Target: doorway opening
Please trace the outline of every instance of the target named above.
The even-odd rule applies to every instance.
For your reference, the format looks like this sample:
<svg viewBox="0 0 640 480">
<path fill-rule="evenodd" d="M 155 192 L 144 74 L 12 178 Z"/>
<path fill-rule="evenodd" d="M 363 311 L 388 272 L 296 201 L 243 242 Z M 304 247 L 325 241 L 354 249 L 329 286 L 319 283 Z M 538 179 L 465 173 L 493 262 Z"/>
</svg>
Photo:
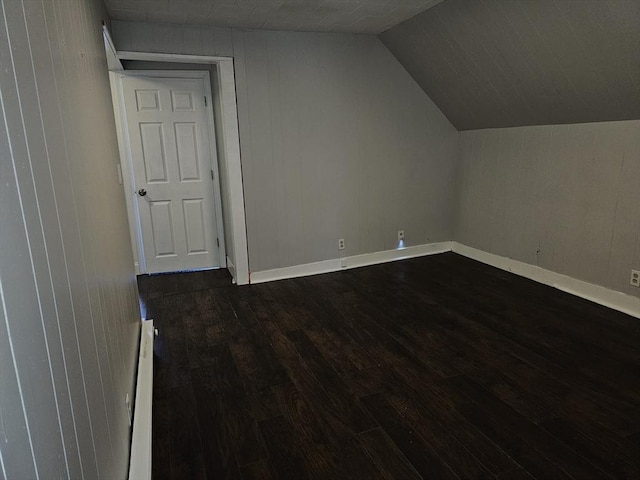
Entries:
<svg viewBox="0 0 640 480">
<path fill-rule="evenodd" d="M 207 268 L 211 266 L 227 267 L 235 284 L 249 284 L 248 260 L 234 73 L 232 58 L 117 51 L 106 39 L 114 107 L 121 155 L 121 170 L 129 220 L 137 274 Z M 183 172 L 195 185 L 205 172 L 214 176 L 213 207 L 213 219 L 209 223 L 213 229 L 203 230 L 206 222 L 200 221 L 207 207 L 203 198 L 188 194 L 177 202 L 180 208 L 170 207 L 166 199 L 154 198 L 150 190 L 140 185 L 139 178 L 152 178 L 152 189 L 164 187 L 163 164 L 159 160 L 149 167 L 143 164 L 137 176 L 131 157 L 129 141 L 130 129 L 126 121 L 127 107 L 124 102 L 126 96 L 123 79 L 132 78 L 143 79 L 202 78 L 204 90 L 210 93 L 203 96 L 202 105 L 212 109 L 209 122 L 210 150 L 213 159 L 212 168 L 196 167 L 196 161 L 187 162 Z M 218 256 L 218 265 L 173 265 L 168 268 L 150 268 L 146 252 L 151 249 L 169 264 L 175 257 L 170 249 L 182 241 L 183 252 L 191 250 L 193 258 L 206 256 L 208 238 L 213 239 Z M 136 136 L 142 138 L 141 130 L 145 130 L 146 139 L 136 140 L 138 150 L 144 149 L 140 146 L 145 140 L 152 153 L 154 147 L 159 158 L 168 156 L 167 148 L 162 152 L 157 151 L 162 146 L 161 134 L 175 137 L 176 127 L 167 133 L 158 120 L 139 118 Z M 181 122 L 178 137 L 168 141 L 174 152 L 180 141 L 184 159 L 194 159 L 194 144 L 206 145 L 192 133 L 196 131 L 192 119 Z M 160 240 L 154 244 L 153 235 L 144 235 L 141 228 L 144 221 L 158 232 L 168 232 L 170 223 L 183 227 L 184 234 L 173 228 L 176 236 L 160 235 Z M 171 97 L 171 93 L 165 94 L 167 109 L 175 108 L 171 102 L 181 102 L 182 108 L 194 110 L 186 94 Z M 130 92 L 129 103 L 146 101 L 154 108 L 154 94 L 140 99 Z M 142 203 L 147 210 L 146 220 L 136 207 Z M 162 90 L 154 86 L 147 88 L 138 84 L 139 90 Z M 179 179 L 181 174 L 179 164 L 173 167 Z M 155 222 L 148 210 L 154 210 L 158 217 Z M 176 220 L 174 211 L 182 212 L 182 217 Z M 175 88 L 176 92 L 187 92 L 188 88 Z M 191 247 L 188 239 L 191 234 Z"/>
<path fill-rule="evenodd" d="M 133 188 L 130 204 L 133 209 L 138 249 L 138 267 L 141 273 L 161 273 L 200 269 L 226 267 L 220 188 L 209 75 L 209 71 L 184 71 L 134 70 L 117 74 L 122 125 L 122 141 L 125 152 L 123 163 L 125 175 Z"/>
</svg>

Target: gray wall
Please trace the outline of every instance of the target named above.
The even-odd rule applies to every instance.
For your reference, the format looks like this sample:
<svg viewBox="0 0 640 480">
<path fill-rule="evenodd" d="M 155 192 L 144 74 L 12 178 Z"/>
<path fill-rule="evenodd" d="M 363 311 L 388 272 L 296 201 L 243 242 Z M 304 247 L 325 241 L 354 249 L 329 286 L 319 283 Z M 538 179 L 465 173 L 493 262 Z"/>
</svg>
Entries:
<svg viewBox="0 0 640 480">
<path fill-rule="evenodd" d="M 166 53 L 233 57 L 233 51 L 232 28 L 189 25 L 156 24 L 140 22 L 114 21 L 112 23 L 112 35 L 117 51 L 130 51 L 160 53 Z"/>
<path fill-rule="evenodd" d="M 457 131 L 379 41 L 374 36 L 232 30 L 221 28 L 141 24 L 126 22 L 113 22 L 114 41 L 119 50 L 234 56 L 235 63 L 250 269 L 258 271 L 395 248 L 397 244 L 397 230 L 404 229 L 407 245 L 449 240 L 452 235 L 453 182 L 457 143 Z M 345 238 L 347 247 L 343 253 L 337 250 L 337 238 Z"/>
<path fill-rule="evenodd" d="M 631 269 L 640 269 L 640 120 L 600 123 L 480 130 L 460 133 L 458 198 L 455 240 L 471 247 L 524 262 L 632 295 L 639 296 L 639 290 L 629 285 Z"/>
<path fill-rule="evenodd" d="M 395 230 L 405 228 L 409 245 L 451 239 L 474 247 L 637 296 L 639 290 L 629 286 L 630 269 L 640 267 L 640 145 L 640 128 L 637 121 L 480 130 L 461 133 L 458 147 L 455 131 L 409 78 L 404 70 L 374 38 L 365 36 L 250 31 L 113 22 L 118 49 L 235 56 L 251 269 L 256 271 L 338 257 L 335 238 L 345 237 L 348 255 L 395 247 Z M 458 179 L 455 192 L 450 178 L 458 149 Z M 433 8 L 442 9 L 449 1 Z M 450 227 L 455 218 L 455 233 Z"/>
<path fill-rule="evenodd" d="M 233 39 L 237 74 L 238 100 L 250 263 L 252 272 L 339 257 L 337 238 L 345 238 L 347 256 L 390 249 L 397 247 L 397 230 L 404 229 L 407 245 L 449 240 L 452 234 L 451 221 L 452 188 L 457 144 L 457 132 L 387 50 L 375 37 L 363 36 L 234 31 Z"/>
<path fill-rule="evenodd" d="M 636 0 L 447 0 L 380 35 L 383 42 L 459 130 L 528 125 L 561 124 L 616 120 L 640 119 L 640 2 Z"/>
<path fill-rule="evenodd" d="M 0 332 L 0 477 L 11 479 L 52 478 L 125 478 L 130 435 L 124 394 L 132 393 L 139 326 L 139 314 L 123 191 L 117 180 L 116 165 L 119 161 L 101 28 L 106 13 L 100 1 L 77 0 L 36 2 L 32 1 L 2 0 L 0 11 L 0 147 Z"/>
</svg>

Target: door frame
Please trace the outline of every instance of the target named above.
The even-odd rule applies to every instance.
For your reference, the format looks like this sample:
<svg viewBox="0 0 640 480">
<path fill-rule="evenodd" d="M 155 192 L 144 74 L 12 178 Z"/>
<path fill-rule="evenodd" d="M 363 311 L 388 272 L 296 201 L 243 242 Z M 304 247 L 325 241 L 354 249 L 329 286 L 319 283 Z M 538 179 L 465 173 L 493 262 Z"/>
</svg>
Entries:
<svg viewBox="0 0 640 480">
<path fill-rule="evenodd" d="M 240 148 L 233 58 L 190 55 L 183 55 L 137 52 L 116 52 L 119 60 L 139 60 L 160 62 L 216 64 L 217 92 L 211 92 L 211 82 L 205 81 L 205 90 L 210 100 L 208 105 L 210 128 L 210 141 L 215 149 L 218 138 L 222 140 L 221 148 L 217 150 L 218 162 L 213 162 L 212 168 L 217 181 L 214 181 L 214 192 L 216 204 L 216 217 L 221 239 L 221 266 L 226 266 L 232 275 L 234 283 L 241 285 L 249 283 L 249 270 Z M 140 71 L 128 71 L 116 70 L 110 72 L 111 89 L 122 168 L 122 172 L 136 273 L 144 273 L 144 258 L 142 250 L 140 223 L 133 196 L 134 189 L 131 158 L 124 118 L 122 78 L 128 75 L 139 76 Z M 174 70 L 167 71 L 157 70 L 144 71 L 144 76 L 154 76 L 179 78 L 184 71 Z M 221 125 L 216 125 L 218 136 L 214 129 L 213 102 L 217 98 L 220 110 Z M 210 78 L 207 70 L 188 71 L 194 79 L 196 76 Z M 221 188 L 223 184 L 227 193 L 224 209 L 221 200 Z M 225 173 L 221 176 L 218 161 L 223 163 Z"/>
<path fill-rule="evenodd" d="M 203 70 L 192 71 L 172 70 L 130 70 L 116 73 L 119 100 L 118 104 L 123 136 L 123 143 L 125 148 L 122 165 L 122 171 L 128 210 L 134 211 L 128 214 L 130 227 L 135 229 L 135 234 L 137 269 L 140 275 L 148 272 L 145 256 L 144 245 L 142 241 L 142 227 L 138 207 L 137 190 L 138 186 L 135 181 L 134 168 L 129 133 L 127 126 L 123 80 L 127 78 L 172 78 L 198 79 L 203 82 L 205 95 L 209 100 L 205 106 L 207 119 L 207 125 L 209 136 L 210 163 L 209 168 L 213 173 L 212 181 L 215 222 L 217 231 L 219 267 L 226 268 L 226 252 L 224 238 L 224 228 L 222 214 L 222 207 L 217 156 L 214 119 L 212 105 L 213 101 L 209 71 Z"/>
</svg>

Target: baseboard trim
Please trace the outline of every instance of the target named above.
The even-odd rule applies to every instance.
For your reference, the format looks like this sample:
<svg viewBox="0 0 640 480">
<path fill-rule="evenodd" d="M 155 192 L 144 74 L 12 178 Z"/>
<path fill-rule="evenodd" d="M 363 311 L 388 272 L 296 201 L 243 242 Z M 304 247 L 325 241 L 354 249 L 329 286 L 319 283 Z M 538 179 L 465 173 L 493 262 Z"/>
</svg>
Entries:
<svg viewBox="0 0 640 480">
<path fill-rule="evenodd" d="M 574 295 L 635 317 L 640 318 L 640 298 L 635 297 L 600 286 L 583 281 L 561 274 L 522 262 L 476 249 L 457 242 L 451 242 L 453 252 L 478 261 L 555 288 Z"/>
<path fill-rule="evenodd" d="M 522 262 L 473 248 L 454 241 L 448 241 L 414 246 L 398 249 L 346 257 L 299 265 L 250 273 L 250 283 L 254 284 L 333 272 L 422 256 L 437 254 L 452 251 L 458 254 L 555 288 L 565 292 L 635 317 L 640 318 L 640 299 L 629 295 Z"/>
<path fill-rule="evenodd" d="M 253 284 L 285 279 L 314 275 L 367 266 L 422 256 L 444 253 L 452 250 L 452 242 L 439 242 L 437 243 L 425 244 L 397 249 L 358 255 L 293 266 L 250 273 L 250 283 Z"/>
<path fill-rule="evenodd" d="M 131 447 L 129 471 L 129 480 L 151 480 L 152 466 L 152 405 L 153 383 L 153 346 L 155 331 L 152 319 L 142 321 L 135 397 L 135 401 Z"/>
<path fill-rule="evenodd" d="M 236 270 L 235 266 L 228 256 L 226 258 L 227 268 L 232 278 L 232 283 L 236 284 Z"/>
</svg>

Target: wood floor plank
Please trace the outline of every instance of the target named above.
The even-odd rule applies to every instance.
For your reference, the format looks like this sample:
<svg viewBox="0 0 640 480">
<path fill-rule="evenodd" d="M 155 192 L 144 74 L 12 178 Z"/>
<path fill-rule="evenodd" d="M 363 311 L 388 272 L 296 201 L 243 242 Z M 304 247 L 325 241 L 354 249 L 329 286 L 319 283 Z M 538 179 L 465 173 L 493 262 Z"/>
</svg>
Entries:
<svg viewBox="0 0 640 480">
<path fill-rule="evenodd" d="M 155 394 L 153 399 L 152 418 L 152 479 L 163 480 L 171 478 L 171 438 L 170 405 L 168 400 L 166 391 L 160 391 Z"/>
<path fill-rule="evenodd" d="M 267 458 L 264 441 L 257 427 L 257 422 L 249 404 L 246 393 L 236 371 L 228 364 L 220 364 L 215 367 L 203 369 L 194 369 L 191 373 L 194 385 L 199 394 L 198 398 L 200 409 L 206 409 L 208 400 L 212 400 L 212 405 L 225 415 L 218 420 L 222 422 L 218 428 L 224 428 L 227 436 L 227 441 L 230 445 L 240 466 Z M 223 365 L 227 368 L 227 375 L 223 376 L 212 374 L 212 368 L 223 368 Z"/>
<path fill-rule="evenodd" d="M 421 420 L 428 424 L 435 420 L 444 429 L 455 437 L 462 446 L 490 472 L 495 475 L 514 470 L 518 464 L 508 456 L 505 451 L 493 442 L 479 430 L 471 422 L 455 409 L 455 405 L 466 401 L 466 399 L 454 400 L 454 393 L 450 390 L 441 388 L 441 383 L 423 382 L 418 372 L 407 365 L 404 369 L 396 371 L 401 380 L 390 390 L 384 390 L 391 396 L 402 395 L 416 403 L 415 407 L 422 410 Z"/>
<path fill-rule="evenodd" d="M 537 424 L 547 419 L 551 419 L 555 416 L 540 400 L 539 396 L 535 396 L 524 390 L 498 371 L 494 369 L 480 369 L 465 373 L 468 377 L 494 395 L 529 420 Z"/>
<path fill-rule="evenodd" d="M 236 454 L 233 447 L 231 434 L 227 427 L 227 421 L 228 413 L 220 393 L 208 388 L 206 383 L 197 381 L 197 376 L 193 387 L 196 400 L 197 413 L 202 430 L 201 438 L 207 478 L 217 478 L 229 480 L 235 480 L 240 478 L 240 474 Z"/>
<path fill-rule="evenodd" d="M 593 424 L 574 424 L 565 419 L 556 418 L 543 421 L 540 426 L 561 441 L 612 477 L 620 479 L 635 479 L 640 478 L 640 446 L 633 443 Z"/>
<path fill-rule="evenodd" d="M 416 431 L 437 454 L 460 478 L 471 479 L 490 479 L 494 478 L 493 474 L 450 432 L 444 427 L 419 403 L 413 401 L 405 395 L 397 393 L 398 394 L 386 394 L 385 396 L 390 405 L 396 410 L 405 421 L 414 427 Z"/>
<path fill-rule="evenodd" d="M 240 470 L 242 480 L 277 480 L 271 470 L 270 463 L 269 459 L 242 466 Z"/>
<path fill-rule="evenodd" d="M 272 386 L 286 382 L 289 378 L 283 368 L 284 376 L 277 374 L 267 365 L 261 364 L 254 354 L 251 343 L 246 339 L 232 342 L 230 348 L 239 372 L 246 394 L 248 403 L 250 404 L 253 415 L 256 420 L 263 420 L 280 414 L 277 403 L 277 400 L 273 392 Z"/>
<path fill-rule="evenodd" d="M 189 385 L 185 387 L 176 387 L 168 390 L 167 395 L 170 423 L 170 438 L 171 458 L 170 467 L 172 479 L 188 478 L 193 479 L 205 479 L 206 476 L 199 421 L 196 415 L 196 401 Z"/>
<path fill-rule="evenodd" d="M 278 358 L 290 358 L 299 356 L 293 344 L 288 338 L 284 332 L 274 319 L 269 308 L 265 304 L 259 295 L 253 295 L 248 298 L 248 303 L 263 331 L 266 339 L 269 343 Z"/>
<path fill-rule="evenodd" d="M 342 442 L 336 446 L 336 450 L 339 467 L 340 476 L 346 480 L 350 480 L 356 478 L 364 480 L 378 480 L 383 477 L 383 473 L 377 464 L 373 462 L 371 456 L 365 447 L 358 439 L 358 437 L 352 437 Z"/>
<path fill-rule="evenodd" d="M 386 400 L 382 394 L 375 394 L 361 398 L 364 405 L 420 475 L 425 478 L 460 479 L 451 469 L 425 441 L 415 430 L 415 426 L 411 424 L 401 417 Z"/>
<path fill-rule="evenodd" d="M 463 415 L 489 438 L 498 445 L 520 465 L 534 477 L 541 478 L 568 479 L 572 478 L 543 455 L 522 440 L 503 424 L 505 423 L 500 418 L 490 417 L 481 409 L 472 403 L 459 405 L 457 408 Z"/>
<path fill-rule="evenodd" d="M 640 445 L 640 432 L 633 434 L 627 436 L 626 438 L 630 441 L 638 445 Z"/>
<path fill-rule="evenodd" d="M 304 360 L 309 366 L 315 377 L 325 391 L 330 402 L 336 410 L 342 412 L 342 416 L 353 431 L 357 433 L 368 430 L 377 426 L 374 420 L 365 412 L 356 396 L 352 394 L 349 388 L 340 378 L 327 361 L 303 331 L 293 331 L 288 334 Z"/>
<path fill-rule="evenodd" d="M 308 401 L 303 397 L 295 384 L 290 383 L 277 386 L 273 388 L 275 396 L 278 401 L 282 415 L 292 427 L 297 437 L 301 443 L 310 447 L 322 445 L 331 445 L 331 440 L 320 420 L 310 406 Z"/>
<path fill-rule="evenodd" d="M 225 270 L 138 277 L 144 317 L 153 318 L 160 333 L 154 347 L 153 478 L 270 479 L 404 479 L 435 478 L 552 479 L 640 478 L 640 356 L 640 320 L 460 256 L 450 253 L 320 275 L 249 286 L 232 286 Z"/>
<path fill-rule="evenodd" d="M 270 456 L 269 458 L 272 470 L 276 478 L 284 480 L 301 480 L 312 478 L 307 468 L 305 460 L 295 437 L 287 421 L 282 416 L 260 421 L 259 426 L 263 436 L 268 439 L 267 446 Z"/>
<path fill-rule="evenodd" d="M 365 447 L 375 464 L 382 473 L 385 479 L 392 480 L 421 480 L 422 478 L 403 454 L 383 430 L 379 428 L 358 434 L 358 437 Z"/>
<path fill-rule="evenodd" d="M 530 447 L 550 461 L 565 473 L 575 478 L 588 479 L 612 478 L 599 470 L 591 463 L 541 428 L 520 415 L 506 404 L 464 376 L 459 376 L 446 382 L 464 395 L 475 405 L 466 411 L 479 410 L 480 414 L 475 416 L 476 420 L 483 416 L 482 426 L 492 421 L 506 432 L 516 435 Z"/>
<path fill-rule="evenodd" d="M 623 435 L 638 430 L 638 419 L 633 407 L 625 403 L 611 404 L 611 390 L 604 395 L 576 381 L 576 377 L 570 372 L 559 372 L 555 366 L 542 357 L 525 349 L 520 345 L 476 322 L 473 316 L 465 317 L 450 311 L 445 314 L 447 329 L 448 341 L 455 343 L 460 350 L 464 348 L 477 357 L 485 360 L 534 397 L 540 393 L 539 402 L 551 411 L 556 410 L 560 415 L 586 414 L 575 407 L 588 408 L 588 414 L 595 416 L 599 422 Z M 579 397 L 579 403 L 574 399 Z"/>
<path fill-rule="evenodd" d="M 535 480 L 533 476 L 525 470 L 519 467 L 518 469 L 510 471 L 496 477 L 496 480 Z"/>
</svg>

